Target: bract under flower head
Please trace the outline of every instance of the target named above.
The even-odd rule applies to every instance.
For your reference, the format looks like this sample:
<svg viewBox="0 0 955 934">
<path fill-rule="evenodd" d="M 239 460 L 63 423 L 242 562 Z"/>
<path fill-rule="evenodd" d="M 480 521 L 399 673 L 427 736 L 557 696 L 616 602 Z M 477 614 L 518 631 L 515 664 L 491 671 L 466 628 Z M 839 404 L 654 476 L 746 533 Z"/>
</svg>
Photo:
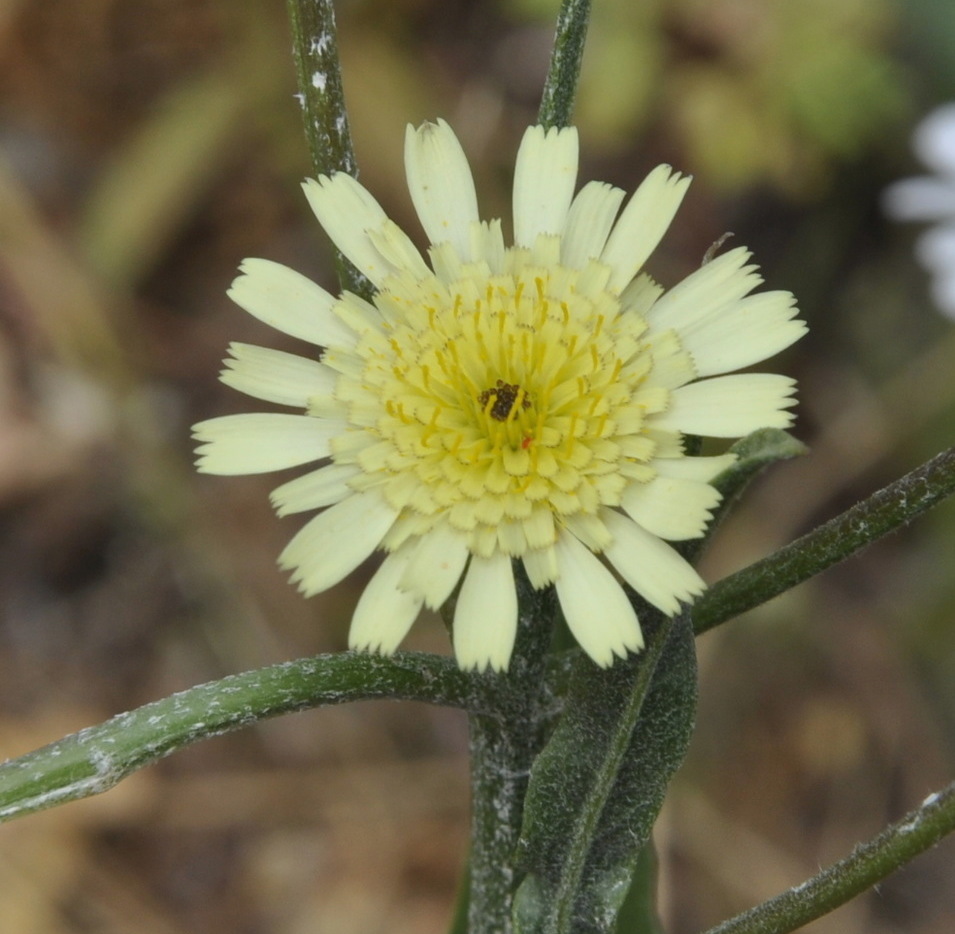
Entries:
<svg viewBox="0 0 955 934">
<path fill-rule="evenodd" d="M 520 559 L 535 589 L 554 584 L 566 621 L 583 649 L 601 666 L 643 646 L 639 621 L 619 579 L 668 615 L 702 591 L 703 581 L 667 541 L 700 537 L 720 496 L 709 483 L 734 457 L 685 457 L 683 433 L 725 437 L 791 424 L 793 381 L 773 374 L 724 375 L 781 351 L 804 333 L 789 292 L 748 293 L 761 282 L 742 247 L 715 258 L 666 293 L 641 271 L 682 201 L 689 180 L 662 165 L 650 173 L 622 210 L 623 191 L 595 181 L 575 192 L 578 152 L 576 129 L 527 129 L 516 161 L 513 202 L 514 245 L 505 245 L 499 221 L 481 222 L 469 165 L 452 130 L 441 120 L 407 132 L 405 159 L 411 198 L 430 242 L 428 263 L 364 188 L 344 173 L 305 183 L 307 199 L 330 238 L 376 287 L 371 302 L 347 293 L 337 298 L 278 263 L 247 259 L 229 294 L 244 309 L 277 329 L 322 347 L 320 361 L 235 343 L 221 379 L 251 396 L 299 409 L 304 415 L 250 414 L 213 419 L 196 425 L 200 470 L 224 475 L 269 471 L 324 460 L 323 466 L 275 489 L 272 499 L 280 515 L 322 508 L 289 543 L 279 559 L 307 595 L 331 588 L 379 548 L 388 554 L 360 598 L 350 629 L 351 647 L 387 653 L 395 651 L 422 607 L 441 607 L 460 582 L 453 624 L 454 651 L 463 668 L 507 668 L 519 619 L 512 561 Z"/>
</svg>

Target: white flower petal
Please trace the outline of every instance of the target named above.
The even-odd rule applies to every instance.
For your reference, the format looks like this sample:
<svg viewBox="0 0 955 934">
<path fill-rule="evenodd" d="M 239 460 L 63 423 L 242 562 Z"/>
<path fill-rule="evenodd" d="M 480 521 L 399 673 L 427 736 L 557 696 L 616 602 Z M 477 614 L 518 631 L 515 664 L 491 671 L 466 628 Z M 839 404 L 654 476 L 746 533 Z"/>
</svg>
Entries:
<svg viewBox="0 0 955 934">
<path fill-rule="evenodd" d="M 441 283 L 446 284 L 455 283 L 461 279 L 463 264 L 456 250 L 449 241 L 428 248 L 428 253 L 435 275 Z"/>
<path fill-rule="evenodd" d="M 531 266 L 546 269 L 557 269 L 559 263 L 561 244 L 561 238 L 559 234 L 540 233 L 535 241 L 534 245 L 529 252 L 529 262 Z"/>
<path fill-rule="evenodd" d="M 507 670 L 517 631 L 518 607 L 511 558 L 496 551 L 490 558 L 472 556 L 456 605 L 453 627 L 453 639 L 455 656 L 462 669 L 484 671 L 489 667 L 493 670 Z"/>
<path fill-rule="evenodd" d="M 719 256 L 694 271 L 656 301 L 646 314 L 647 320 L 653 331 L 675 329 L 679 334 L 700 320 L 719 313 L 724 307 L 741 299 L 762 282 L 754 266 L 745 265 L 751 254 L 744 247 L 739 247 Z"/>
<path fill-rule="evenodd" d="M 264 259 L 249 258 L 243 261 L 240 267 L 241 274 L 233 283 L 227 294 L 239 306 L 264 323 L 284 333 L 316 345 L 354 347 L 357 336 L 337 318 L 332 310 L 335 303 L 333 296 L 306 277 L 283 265 Z"/>
<path fill-rule="evenodd" d="M 633 589 L 661 611 L 670 615 L 679 611 L 681 601 L 687 601 L 703 592 L 705 584 L 693 567 L 670 546 L 623 515 L 613 510 L 605 510 L 604 519 L 614 538 L 613 543 L 604 551 L 604 555 Z"/>
<path fill-rule="evenodd" d="M 651 463 L 651 467 L 661 475 L 678 479 L 693 480 L 707 483 L 711 481 L 721 473 L 737 462 L 737 455 L 730 453 L 714 456 L 683 457 L 671 458 L 655 458 Z"/>
<path fill-rule="evenodd" d="M 536 548 L 525 552 L 522 558 L 525 570 L 534 589 L 539 590 L 551 584 L 556 580 L 558 573 L 556 556 L 553 546 L 542 548 Z"/>
<path fill-rule="evenodd" d="M 337 464 L 333 463 L 288 482 L 275 489 L 269 497 L 278 515 L 282 517 L 304 511 L 332 505 L 340 501 L 353 492 L 347 482 L 361 472 L 360 468 L 353 464 Z"/>
<path fill-rule="evenodd" d="M 551 128 L 546 131 L 540 126 L 531 126 L 525 132 L 517 156 L 513 187 L 514 241 L 517 246 L 533 247 L 539 234 L 560 235 L 564 229 L 576 182 L 579 152 L 578 134 L 575 127 Z"/>
<path fill-rule="evenodd" d="M 425 123 L 416 130 L 411 125 L 407 127 L 405 141 L 405 167 L 412 201 L 427 236 L 432 244 L 450 242 L 463 262 L 471 257 L 471 225 L 479 221 L 477 199 L 473 179 L 466 155 L 455 134 L 443 119 L 435 123 Z"/>
<path fill-rule="evenodd" d="M 387 504 L 376 490 L 352 495 L 327 509 L 309 521 L 290 541 L 279 557 L 279 565 L 286 570 L 294 570 L 291 579 L 307 597 L 323 591 L 336 584 L 360 565 L 379 545 L 399 513 Z"/>
<path fill-rule="evenodd" d="M 232 388 L 258 399 L 306 409 L 310 397 L 331 394 L 338 375 L 315 359 L 311 360 L 297 355 L 249 344 L 234 342 L 228 347 L 231 357 L 223 361 L 226 368 L 220 373 L 220 380 Z"/>
<path fill-rule="evenodd" d="M 444 603 L 460 579 L 468 558 L 467 538 L 447 524 L 440 524 L 432 531 L 421 537 L 400 581 L 402 587 L 423 597 L 426 606 L 435 610 Z"/>
<path fill-rule="evenodd" d="M 330 177 L 322 176 L 317 180 L 308 179 L 302 185 L 312 210 L 334 244 L 372 283 L 378 286 L 390 275 L 398 271 L 375 244 L 368 233 L 381 230 L 388 219 L 384 211 L 371 194 L 359 183 L 346 173 L 339 172 Z"/>
<path fill-rule="evenodd" d="M 379 652 L 386 656 L 395 652 L 416 619 L 422 607 L 422 599 L 402 589 L 398 584 L 410 559 L 411 548 L 405 546 L 387 557 L 364 589 L 353 616 L 349 632 L 349 648 L 361 651 Z"/>
<path fill-rule="evenodd" d="M 667 429 L 659 429 L 651 422 L 644 431 L 645 436 L 652 444 L 652 454 L 655 458 L 670 459 L 685 456 L 684 444 L 681 432 Z"/>
<path fill-rule="evenodd" d="M 592 513 L 582 511 L 562 517 L 563 524 L 568 531 L 591 551 L 599 553 L 611 542 L 611 535 L 599 516 Z"/>
<path fill-rule="evenodd" d="M 945 224 L 928 230 L 917 238 L 914 249 L 917 260 L 927 269 L 944 273 L 955 268 L 955 224 Z"/>
<path fill-rule="evenodd" d="M 471 225 L 470 232 L 470 254 L 474 262 L 485 261 L 488 265 L 488 269 L 492 275 L 500 275 L 504 272 L 506 250 L 503 238 L 502 228 L 500 218 L 494 220 Z"/>
<path fill-rule="evenodd" d="M 603 667 L 611 666 L 615 655 L 624 658 L 630 652 L 639 650 L 643 645 L 643 637 L 636 614 L 625 593 L 608 569 L 589 550 L 570 534 L 565 532 L 559 536 L 555 548 L 559 574 L 554 584 L 567 625 L 579 644 L 595 663 Z"/>
<path fill-rule="evenodd" d="M 702 535 L 712 515 L 711 511 L 719 502 L 721 497 L 718 491 L 708 483 L 663 476 L 659 476 L 645 483 L 632 483 L 624 492 L 621 499 L 621 506 L 633 520 L 653 535 L 673 541 L 696 538 Z"/>
<path fill-rule="evenodd" d="M 647 314 L 664 292 L 663 287 L 656 283 L 647 273 L 640 273 L 630 282 L 620 294 L 619 299 L 622 310 L 631 314 L 647 317 Z"/>
<path fill-rule="evenodd" d="M 955 180 L 930 177 L 915 177 L 898 181 L 886 188 L 882 195 L 882 208 L 889 217 L 902 221 L 926 221 L 945 220 L 955 214 Z"/>
<path fill-rule="evenodd" d="M 927 166 L 944 175 L 955 176 L 955 104 L 947 103 L 936 108 L 919 123 L 913 135 L 913 147 L 916 153 Z"/>
<path fill-rule="evenodd" d="M 384 319 L 382 312 L 372 303 L 351 292 L 344 292 L 334 307 L 335 315 L 359 336 L 364 336 L 370 331 L 381 332 Z"/>
<path fill-rule="evenodd" d="M 938 307 L 947 317 L 955 319 L 955 270 L 945 275 L 937 274 L 931 282 L 931 293 L 934 301 Z"/>
<path fill-rule="evenodd" d="M 270 472 L 304 464 L 330 456 L 330 440 L 346 428 L 341 422 L 300 415 L 260 413 L 223 416 L 203 421 L 193 426 L 193 437 L 202 444 L 196 450 L 199 472 L 223 475 L 238 475 Z"/>
<path fill-rule="evenodd" d="M 680 344 L 692 355 L 698 376 L 703 377 L 724 373 L 743 368 L 766 359 L 788 347 L 806 333 L 807 328 L 804 322 L 795 318 L 797 310 L 794 297 L 789 292 L 773 291 L 752 295 L 726 307 L 680 332 Z"/>
<path fill-rule="evenodd" d="M 624 209 L 609 238 L 601 257 L 602 261 L 614 269 L 608 288 L 619 293 L 626 287 L 656 248 L 672 221 L 690 183 L 690 178 L 673 172 L 669 166 L 661 165 L 654 169 L 639 186 Z"/>
<path fill-rule="evenodd" d="M 669 408 L 665 412 L 649 417 L 648 422 L 652 428 L 715 437 L 741 437 L 759 428 L 786 428 L 794 421 L 794 414 L 785 410 L 794 404 L 795 381 L 790 378 L 773 374 L 735 374 L 711 378 L 677 388 L 671 392 Z"/>
<path fill-rule="evenodd" d="M 414 244 L 405 232 L 390 219 L 386 219 L 379 228 L 372 228 L 367 231 L 369 239 L 375 248 L 395 272 L 411 273 L 413 277 L 420 279 L 428 276 L 430 271 Z"/>
<path fill-rule="evenodd" d="M 583 269 L 590 260 L 600 258 L 625 194 L 623 190 L 602 182 L 590 181 L 580 190 L 571 204 L 561 247 L 561 263 L 569 268 Z"/>
</svg>

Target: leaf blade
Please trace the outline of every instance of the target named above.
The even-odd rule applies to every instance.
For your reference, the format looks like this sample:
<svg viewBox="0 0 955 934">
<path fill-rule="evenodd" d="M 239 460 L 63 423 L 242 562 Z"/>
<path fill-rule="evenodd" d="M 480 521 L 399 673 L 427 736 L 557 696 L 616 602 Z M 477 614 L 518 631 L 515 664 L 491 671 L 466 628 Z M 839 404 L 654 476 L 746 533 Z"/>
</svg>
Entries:
<svg viewBox="0 0 955 934">
<path fill-rule="evenodd" d="M 696 669 L 692 633 L 686 618 L 667 619 L 648 615 L 647 651 L 608 670 L 597 669 L 587 660 L 581 660 L 567 700 L 566 713 L 532 769 L 521 837 L 522 860 L 526 875 L 515 898 L 515 930 L 521 934 L 610 933 L 631 883 L 641 849 L 648 840 L 670 778 L 682 760 L 692 731 L 696 699 Z"/>
</svg>

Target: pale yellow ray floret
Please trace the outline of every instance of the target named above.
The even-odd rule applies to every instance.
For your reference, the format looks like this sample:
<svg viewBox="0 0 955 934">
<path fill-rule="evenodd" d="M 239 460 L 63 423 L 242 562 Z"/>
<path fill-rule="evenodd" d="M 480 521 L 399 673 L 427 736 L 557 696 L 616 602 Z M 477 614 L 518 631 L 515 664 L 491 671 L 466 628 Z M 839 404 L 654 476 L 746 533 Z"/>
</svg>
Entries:
<svg viewBox="0 0 955 934">
<path fill-rule="evenodd" d="M 308 409 L 311 397 L 331 395 L 335 387 L 335 374 L 319 362 L 294 354 L 237 342 L 229 345 L 230 357 L 224 361 L 225 368 L 220 374 L 221 381 L 232 388 L 258 399 L 301 409 Z"/>
<path fill-rule="evenodd" d="M 546 133 L 525 133 L 518 152 L 515 166 L 513 208 L 514 244 L 518 247 L 534 247 L 540 234 L 548 234 L 558 237 L 563 233 L 576 182 L 579 149 L 576 129 L 571 127 L 563 131 L 550 130 Z"/>
<path fill-rule="evenodd" d="M 443 119 L 436 124 L 427 124 L 417 131 L 408 125 L 405 139 L 405 160 L 409 186 L 415 210 L 431 243 L 449 243 L 463 262 L 471 257 L 472 225 L 479 223 L 477 196 L 466 156 L 459 142 Z M 435 163 L 441 163 L 443 171 L 438 172 L 428 171 Z"/>
<path fill-rule="evenodd" d="M 405 157 L 410 196 L 430 243 L 427 262 L 361 183 L 341 174 L 304 183 L 309 204 L 334 243 L 376 287 L 370 301 L 346 293 L 338 298 L 278 263 L 247 259 L 229 295 L 264 323 L 322 348 L 317 360 L 246 344 L 232 344 L 221 379 L 245 394 L 303 413 L 225 416 L 196 425 L 200 471 L 224 474 L 252 473 L 322 463 L 273 490 L 272 501 L 281 516 L 321 508 L 290 541 L 279 559 L 305 594 L 322 592 L 341 580 L 378 549 L 387 555 L 358 601 L 349 636 L 352 648 L 389 653 L 397 648 L 423 606 L 437 609 L 458 589 L 453 625 L 454 652 L 463 668 L 507 668 L 519 624 L 513 560 L 518 559 L 535 589 L 553 584 L 571 633 L 597 664 L 606 665 L 643 645 L 639 621 L 621 580 L 659 610 L 673 615 L 705 587 L 697 572 L 666 542 L 701 537 L 721 497 L 711 483 L 734 457 L 684 457 L 683 434 L 736 438 L 760 427 L 790 425 L 794 383 L 781 375 L 731 373 L 783 350 L 805 331 L 789 292 L 749 293 L 762 282 L 742 247 L 717 257 L 666 292 L 642 271 L 681 203 L 690 180 L 663 165 L 653 170 L 624 205 L 623 191 L 596 181 L 575 193 L 579 145 L 576 130 L 529 128 L 516 158 L 513 200 L 514 246 L 505 245 L 500 220 L 481 221 L 468 160 L 449 126 L 441 120 L 406 133 Z"/>
<path fill-rule="evenodd" d="M 193 428 L 193 437 L 201 443 L 196 450 L 198 469 L 202 472 L 224 475 L 238 475 L 268 472 L 301 465 L 327 457 L 331 452 L 331 441 L 345 429 L 345 424 L 329 420 L 319 423 L 306 416 L 264 413 L 222 416 L 196 424 Z"/>
</svg>

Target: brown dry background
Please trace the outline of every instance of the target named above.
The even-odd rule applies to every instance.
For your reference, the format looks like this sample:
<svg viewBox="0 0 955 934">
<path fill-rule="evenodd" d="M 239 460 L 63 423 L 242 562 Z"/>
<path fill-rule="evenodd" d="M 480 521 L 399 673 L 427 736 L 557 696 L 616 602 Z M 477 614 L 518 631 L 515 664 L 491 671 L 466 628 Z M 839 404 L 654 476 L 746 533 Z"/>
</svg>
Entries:
<svg viewBox="0 0 955 934">
<path fill-rule="evenodd" d="M 237 339 L 297 349 L 232 306 L 223 293 L 245 255 L 282 260 L 333 288 L 327 245 L 297 186 L 309 170 L 294 92 L 284 2 L 269 0 L 0 0 L 0 754 L 12 756 L 180 688 L 285 659 L 342 648 L 362 573 L 322 598 L 303 601 L 274 567 L 275 557 L 296 526 L 271 515 L 266 495 L 278 479 L 196 477 L 190 466 L 189 424 L 248 406 L 214 379 L 227 341 Z M 597 0 L 579 110 L 585 177 L 605 178 L 631 190 L 650 166 L 665 159 L 697 178 L 652 270 L 667 284 L 688 273 L 726 229 L 754 249 L 770 285 L 795 291 L 813 332 L 771 367 L 801 379 L 799 433 L 814 449 L 808 458 L 770 470 L 718 536 L 704 564 L 710 580 L 759 557 L 952 443 L 955 420 L 955 332 L 929 305 L 925 279 L 910 259 L 913 233 L 882 220 L 877 195 L 889 180 L 918 170 L 907 148 L 913 122 L 955 91 L 955 21 L 947 1 Z M 379 702 L 301 714 L 199 745 L 136 775 L 108 794 L 0 827 L 1 934 L 325 934 L 438 934 L 446 929 L 467 837 L 466 724 L 458 712 Z M 702 688 L 698 730 L 657 832 L 663 866 L 662 909 L 671 933 L 693 932 L 801 880 L 916 804 L 955 773 L 955 509 L 948 504 L 848 564 L 699 640 Z M 404 124 L 443 114 L 458 130 L 476 166 L 486 214 L 504 211 L 515 144 L 536 108 L 557 0 L 342 0 L 339 13 L 346 89 L 362 176 L 396 219 L 415 231 L 399 162 Z M 955 915 L 955 843 L 948 841 L 882 886 L 809 930 L 847 934 L 949 934 Z M 417 625 L 410 647 L 447 651 L 438 622 Z"/>
</svg>

